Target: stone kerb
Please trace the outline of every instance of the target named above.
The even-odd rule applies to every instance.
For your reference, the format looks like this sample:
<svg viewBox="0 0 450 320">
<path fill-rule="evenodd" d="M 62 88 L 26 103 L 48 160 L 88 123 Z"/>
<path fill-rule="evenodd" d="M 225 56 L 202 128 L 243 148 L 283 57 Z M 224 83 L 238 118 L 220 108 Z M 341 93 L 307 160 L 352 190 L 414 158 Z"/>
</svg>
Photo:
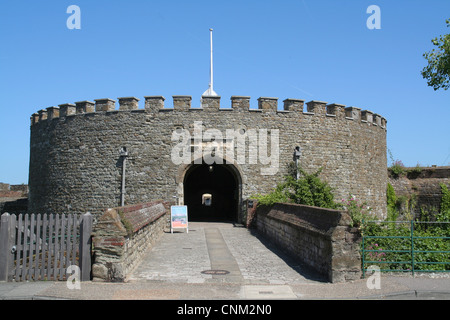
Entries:
<svg viewBox="0 0 450 320">
<path fill-rule="evenodd" d="M 123 282 L 131 270 L 137 265 L 148 248 L 157 241 L 167 226 L 167 219 L 164 218 L 169 211 L 169 204 L 162 201 L 153 202 L 122 207 L 106 209 L 102 216 L 98 219 L 93 231 L 94 259 L 94 263 L 92 267 L 93 281 L 119 282 Z"/>
<path fill-rule="evenodd" d="M 359 247 L 359 235 L 358 231 L 350 227 L 350 217 L 346 212 L 328 209 L 292 204 L 275 204 L 272 208 L 258 207 L 256 214 L 256 227 L 262 234 L 281 248 L 288 254 L 300 262 L 310 267 L 333 283 L 359 279 L 361 274 Z"/>
</svg>

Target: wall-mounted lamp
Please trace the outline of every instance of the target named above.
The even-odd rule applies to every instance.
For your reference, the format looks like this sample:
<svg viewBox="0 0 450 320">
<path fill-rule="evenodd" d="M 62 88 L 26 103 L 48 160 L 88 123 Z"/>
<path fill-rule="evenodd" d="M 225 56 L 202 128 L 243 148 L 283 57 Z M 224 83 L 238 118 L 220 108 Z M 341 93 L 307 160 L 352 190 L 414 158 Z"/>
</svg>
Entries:
<svg viewBox="0 0 450 320">
<path fill-rule="evenodd" d="M 126 147 L 122 147 L 119 152 L 119 156 L 123 158 L 122 169 L 122 175 L 121 202 L 121 206 L 124 206 L 125 188 L 125 180 L 126 166 L 126 162 L 128 155 L 128 153 Z"/>
<path fill-rule="evenodd" d="M 126 147 L 122 147 L 119 153 L 119 156 L 122 157 L 127 157 L 128 155 L 128 153 Z"/>
<path fill-rule="evenodd" d="M 300 146 L 296 146 L 293 155 L 293 159 L 295 163 L 296 169 L 296 178 L 298 181 L 299 177 L 299 173 L 298 162 L 301 156 L 301 150 Z"/>
<path fill-rule="evenodd" d="M 300 159 L 301 155 L 301 150 L 300 146 L 296 146 L 298 147 L 295 147 L 294 153 L 293 155 L 294 161 L 298 161 Z"/>
</svg>

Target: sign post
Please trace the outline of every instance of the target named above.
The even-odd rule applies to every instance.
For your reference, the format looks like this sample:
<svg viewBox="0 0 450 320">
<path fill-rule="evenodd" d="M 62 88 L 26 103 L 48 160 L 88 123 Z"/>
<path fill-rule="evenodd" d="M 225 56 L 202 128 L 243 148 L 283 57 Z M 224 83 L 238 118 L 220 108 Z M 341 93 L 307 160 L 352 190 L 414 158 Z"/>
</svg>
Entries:
<svg viewBox="0 0 450 320">
<path fill-rule="evenodd" d="M 171 206 L 171 233 L 173 233 L 173 229 L 178 228 L 186 228 L 188 234 L 188 217 L 187 206 Z"/>
</svg>

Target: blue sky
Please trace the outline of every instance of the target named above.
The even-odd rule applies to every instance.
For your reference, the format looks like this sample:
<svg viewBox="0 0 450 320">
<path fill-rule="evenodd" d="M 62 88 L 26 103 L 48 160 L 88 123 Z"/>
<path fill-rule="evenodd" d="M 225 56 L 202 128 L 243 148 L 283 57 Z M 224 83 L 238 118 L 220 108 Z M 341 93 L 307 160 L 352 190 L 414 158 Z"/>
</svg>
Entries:
<svg viewBox="0 0 450 320">
<path fill-rule="evenodd" d="M 426 64 L 423 53 L 432 49 L 431 39 L 450 31 L 444 21 L 450 17 L 450 0 L 370 0 L 257 0 L 198 1 L 94 0 L 49 1 L 2 0 L 0 4 L 0 113 L 0 182 L 15 184 L 28 183 L 29 145 L 29 118 L 36 110 L 75 101 L 134 96 L 139 97 L 142 109 L 145 95 L 164 95 L 167 104 L 172 105 L 172 95 L 192 95 L 194 105 L 199 104 L 201 95 L 209 86 L 209 28 L 214 28 L 214 89 L 221 97 L 221 105 L 229 107 L 232 94 L 252 96 L 251 105 L 256 106 L 258 96 L 278 97 L 280 106 L 285 98 L 328 101 L 370 110 L 380 114 L 388 120 L 388 149 L 407 166 L 424 165 L 450 165 L 450 91 L 433 91 L 419 73 Z M 369 30 L 366 25 L 368 6 L 375 4 L 381 9 L 381 30 Z M 81 8 L 81 30 L 69 30 L 65 23 L 70 16 L 65 12 L 71 4 Z"/>
</svg>

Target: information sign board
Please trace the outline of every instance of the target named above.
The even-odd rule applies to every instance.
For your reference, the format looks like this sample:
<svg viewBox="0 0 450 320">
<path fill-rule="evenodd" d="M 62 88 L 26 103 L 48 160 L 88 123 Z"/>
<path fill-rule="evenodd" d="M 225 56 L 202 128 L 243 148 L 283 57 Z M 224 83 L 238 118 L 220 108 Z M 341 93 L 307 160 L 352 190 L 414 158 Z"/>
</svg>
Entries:
<svg viewBox="0 0 450 320">
<path fill-rule="evenodd" d="M 171 233 L 173 233 L 173 229 L 178 228 L 186 228 L 186 229 L 188 233 L 188 217 L 187 206 L 171 206 Z"/>
</svg>

